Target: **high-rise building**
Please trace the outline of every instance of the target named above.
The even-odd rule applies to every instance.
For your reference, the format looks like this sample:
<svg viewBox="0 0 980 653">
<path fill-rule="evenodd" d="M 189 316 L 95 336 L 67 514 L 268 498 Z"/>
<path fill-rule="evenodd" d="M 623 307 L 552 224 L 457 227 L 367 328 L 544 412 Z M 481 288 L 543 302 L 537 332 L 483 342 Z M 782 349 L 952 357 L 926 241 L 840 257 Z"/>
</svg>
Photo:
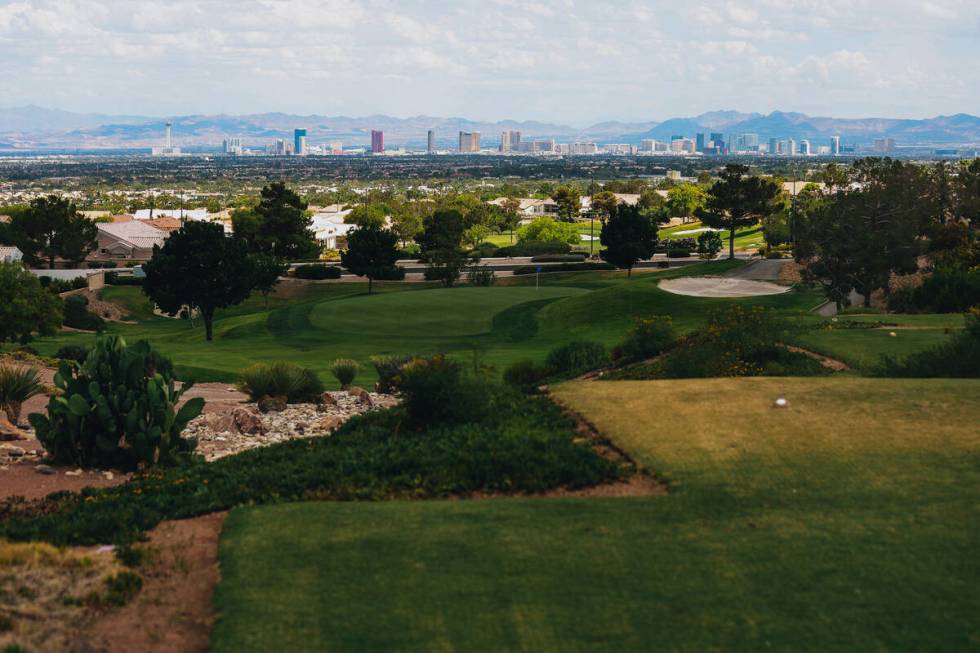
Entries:
<svg viewBox="0 0 980 653">
<path fill-rule="evenodd" d="M 427 135 L 427 153 L 432 155 L 435 151 L 435 134 L 434 130 L 428 130 Z"/>
<path fill-rule="evenodd" d="M 243 152 L 242 139 L 239 137 L 232 137 L 223 141 L 223 149 L 226 154 L 237 155 L 241 155 Z"/>
<path fill-rule="evenodd" d="M 461 153 L 474 153 L 480 151 L 480 132 L 466 132 L 460 131 L 458 138 L 458 151 Z"/>
<path fill-rule="evenodd" d="M 796 143 L 794 139 L 788 139 L 786 142 L 785 154 L 789 156 L 795 156 L 797 153 L 796 147 Z"/>
<path fill-rule="evenodd" d="M 644 152 L 655 152 L 656 150 L 657 141 L 654 139 L 642 139 L 640 143 L 639 151 Z"/>
<path fill-rule="evenodd" d="M 834 136 L 831 138 L 830 153 L 834 156 L 839 156 L 841 152 L 840 140 L 840 136 Z"/>
<path fill-rule="evenodd" d="M 739 149 L 743 151 L 757 151 L 759 148 L 759 138 L 757 133 L 744 133 L 739 138 L 740 145 Z"/>
<path fill-rule="evenodd" d="M 696 147 L 697 151 L 705 151 L 706 147 L 705 133 L 696 133 Z"/>
<path fill-rule="evenodd" d="M 774 138 L 770 138 L 768 142 L 768 152 L 771 156 L 777 154 L 779 148 L 778 145 L 778 139 Z"/>
<path fill-rule="evenodd" d="M 896 146 L 895 140 L 890 138 L 884 138 L 880 139 L 875 139 L 873 146 L 874 151 L 879 153 L 890 152 L 894 150 Z"/>
<path fill-rule="evenodd" d="M 520 149 L 521 134 L 520 131 L 511 130 L 501 131 L 501 137 L 500 152 L 509 152 L 516 151 Z"/>
<path fill-rule="evenodd" d="M 304 128 L 296 128 L 294 131 L 294 140 L 293 153 L 298 156 L 307 155 L 307 150 L 306 142 L 307 134 L 307 130 Z"/>
<path fill-rule="evenodd" d="M 181 152 L 180 148 L 174 147 L 172 137 L 172 123 L 166 121 L 165 125 L 164 146 L 151 148 L 151 152 L 153 156 L 179 156 Z"/>
<path fill-rule="evenodd" d="M 384 135 L 382 130 L 371 130 L 371 151 L 375 154 L 383 154 L 385 150 L 384 141 Z"/>
<path fill-rule="evenodd" d="M 808 139 L 802 139 L 800 142 L 800 154 L 803 156 L 811 156 L 811 145 Z"/>
</svg>

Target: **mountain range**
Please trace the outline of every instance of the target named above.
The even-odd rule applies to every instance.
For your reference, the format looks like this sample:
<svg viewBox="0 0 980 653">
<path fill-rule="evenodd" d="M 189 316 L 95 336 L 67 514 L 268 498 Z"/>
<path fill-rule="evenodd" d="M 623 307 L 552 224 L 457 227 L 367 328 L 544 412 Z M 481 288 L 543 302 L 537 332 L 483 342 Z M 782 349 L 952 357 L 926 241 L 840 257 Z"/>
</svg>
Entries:
<svg viewBox="0 0 980 653">
<path fill-rule="evenodd" d="M 239 115 L 191 115 L 168 117 L 79 113 L 33 106 L 0 109 L 0 149 L 87 148 L 143 148 L 162 144 L 165 122 L 172 122 L 174 143 L 182 148 L 219 146 L 226 137 L 240 136 L 246 146 L 261 146 L 279 138 L 291 140 L 294 128 L 306 127 L 310 144 L 340 141 L 346 146 L 370 144 L 370 129 L 384 130 L 386 145 L 423 146 L 428 129 L 435 130 L 440 147 L 454 145 L 459 131 L 481 131 L 484 146 L 497 144 L 501 130 L 520 130 L 523 139 L 554 139 L 567 142 L 582 141 L 634 143 L 651 138 L 664 141 L 678 134 L 692 139 L 697 133 L 758 134 L 761 143 L 771 138 L 809 139 L 820 144 L 838 134 L 845 144 L 869 144 L 876 138 L 894 138 L 899 145 L 974 146 L 980 144 L 980 117 L 964 114 L 921 119 L 869 118 L 849 119 L 810 116 L 800 113 L 775 111 L 769 114 L 713 111 L 690 117 L 641 122 L 606 121 L 582 128 L 553 123 L 507 120 L 492 122 L 453 117 L 416 116 L 405 118 L 377 115 L 358 117 L 270 113 Z"/>
</svg>

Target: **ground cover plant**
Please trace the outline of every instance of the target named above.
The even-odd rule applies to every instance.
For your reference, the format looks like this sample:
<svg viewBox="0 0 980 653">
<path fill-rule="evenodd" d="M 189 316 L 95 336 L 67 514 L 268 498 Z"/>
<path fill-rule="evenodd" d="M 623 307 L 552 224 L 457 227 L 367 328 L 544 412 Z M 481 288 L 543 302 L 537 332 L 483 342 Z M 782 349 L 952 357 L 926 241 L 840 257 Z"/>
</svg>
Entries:
<svg viewBox="0 0 980 653">
<path fill-rule="evenodd" d="M 555 392 L 670 485 L 664 497 L 533 500 L 387 502 L 367 504 L 301 503 L 234 510 L 226 523 L 221 546 L 222 581 L 214 599 L 221 615 L 211 638 L 214 651 L 258 651 L 273 648 L 427 650 L 443 647 L 459 650 L 618 651 L 648 650 L 652 641 L 665 650 L 798 650 L 801 641 L 814 650 L 972 650 L 978 632 L 974 608 L 978 599 L 974 515 L 980 481 L 977 382 L 842 378 L 806 379 L 755 378 L 602 383 L 580 382 L 557 386 Z M 789 408 L 773 408 L 777 396 L 788 397 Z M 651 398 L 672 410 L 650 410 Z M 328 589 L 315 579 L 331 578 Z"/>
<path fill-rule="evenodd" d="M 20 418 L 22 404 L 32 397 L 44 393 L 46 389 L 41 381 L 38 369 L 34 367 L 23 365 L 18 366 L 5 364 L 0 364 L 0 410 L 3 410 L 11 423 L 17 424 Z"/>
<path fill-rule="evenodd" d="M 468 410 L 449 413 L 433 406 L 426 392 L 440 386 L 447 394 L 459 387 L 459 374 L 444 374 L 425 383 L 418 372 L 414 383 L 401 385 L 407 396 L 405 407 L 370 413 L 352 419 L 330 437 L 296 440 L 250 451 L 206 464 L 200 463 L 139 475 L 126 485 L 100 490 L 88 489 L 79 494 L 57 494 L 37 505 L 9 503 L 0 512 L 0 536 L 12 539 L 40 539 L 59 544 L 87 544 L 130 541 L 163 519 L 180 519 L 245 504 L 306 499 L 381 499 L 395 497 L 435 497 L 483 492 L 538 492 L 559 487 L 587 487 L 620 477 L 621 466 L 602 457 L 577 437 L 572 420 L 547 399 L 526 397 L 498 386 L 476 384 L 487 410 L 474 412 L 473 395 L 440 394 L 454 405 L 465 405 Z"/>
<path fill-rule="evenodd" d="M 269 398 L 281 398 L 287 403 L 310 403 L 318 400 L 324 389 L 319 377 L 311 370 L 289 362 L 278 362 L 271 364 L 255 364 L 241 371 L 236 387 L 248 396 L 251 401 L 256 402 Z"/>
</svg>

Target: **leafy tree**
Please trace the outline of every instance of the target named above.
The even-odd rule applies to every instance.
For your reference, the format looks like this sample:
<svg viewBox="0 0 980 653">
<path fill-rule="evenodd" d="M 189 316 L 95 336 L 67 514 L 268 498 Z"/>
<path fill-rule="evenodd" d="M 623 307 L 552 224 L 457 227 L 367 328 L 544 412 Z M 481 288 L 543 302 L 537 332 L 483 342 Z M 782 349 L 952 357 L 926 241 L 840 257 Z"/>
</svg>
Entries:
<svg viewBox="0 0 980 653">
<path fill-rule="evenodd" d="M 384 226 L 386 213 L 382 206 L 362 204 L 354 207 L 348 215 L 344 219 L 345 223 L 359 226 L 365 226 L 370 225 L 380 228 Z"/>
<path fill-rule="evenodd" d="M 231 213 L 231 219 L 233 232 L 236 237 L 244 240 L 252 251 L 261 251 L 258 243 L 260 226 L 262 222 L 262 218 L 252 206 L 234 209 Z"/>
<path fill-rule="evenodd" d="M 656 189 L 650 188 L 645 188 L 640 194 L 638 205 L 642 210 L 647 210 L 656 209 L 663 206 L 665 204 L 665 200 Z"/>
<path fill-rule="evenodd" d="M 773 181 L 756 176 L 748 176 L 749 167 L 730 163 L 720 175 L 720 181 L 713 185 L 709 191 L 704 208 L 697 210 L 696 214 L 704 224 L 711 227 L 729 229 L 729 258 L 734 260 L 734 243 L 736 230 L 741 227 L 751 226 L 773 211 L 773 202 L 779 194 L 779 188 Z"/>
<path fill-rule="evenodd" d="M 722 247 L 722 242 L 719 234 L 715 231 L 707 231 L 701 233 L 697 238 L 698 255 L 702 258 L 707 259 L 711 259 L 715 258 Z"/>
<path fill-rule="evenodd" d="M 397 234 L 398 238 L 401 243 L 407 243 L 411 241 L 422 231 L 423 217 L 427 210 L 426 206 L 421 202 L 414 201 L 402 203 L 391 213 L 391 229 Z"/>
<path fill-rule="evenodd" d="M 615 194 L 607 190 L 603 190 L 593 194 L 591 202 L 592 208 L 603 223 L 612 215 L 619 203 L 619 201 Z"/>
<path fill-rule="evenodd" d="M 968 162 L 961 162 L 961 166 L 956 177 L 956 212 L 958 217 L 967 220 L 972 228 L 980 227 L 980 157 Z"/>
<path fill-rule="evenodd" d="M 687 219 L 694 215 L 705 206 L 707 194 L 701 185 L 684 183 L 669 189 L 666 204 L 669 216 Z"/>
<path fill-rule="evenodd" d="M 254 210 L 260 219 L 253 237 L 252 249 L 270 254 L 275 257 L 287 260 L 314 258 L 319 255 L 319 248 L 310 229 L 312 221 L 306 214 L 307 204 L 293 191 L 287 188 L 283 182 L 275 182 L 262 189 L 259 204 Z"/>
<path fill-rule="evenodd" d="M 424 258 L 429 262 L 429 278 L 438 278 L 447 287 L 451 287 L 458 279 L 467 262 L 467 254 L 461 245 L 466 226 L 462 213 L 454 209 L 439 209 L 424 219 L 422 233 L 415 237 L 420 247 Z"/>
<path fill-rule="evenodd" d="M 523 226 L 518 229 L 518 242 L 523 243 L 528 241 L 537 242 L 554 242 L 574 244 L 580 243 L 581 239 L 577 228 L 572 224 L 561 222 L 546 217 L 536 219 L 529 224 Z"/>
<path fill-rule="evenodd" d="M 204 323 L 207 341 L 213 340 L 213 322 L 216 309 L 237 305 L 247 299 L 256 285 L 256 263 L 242 239 L 225 237 L 223 226 L 213 223 L 191 221 L 172 233 L 163 246 L 155 246 L 151 260 L 143 266 L 146 277 L 142 286 L 143 292 L 163 311 L 170 315 L 176 315 L 186 307 L 198 310 Z"/>
<path fill-rule="evenodd" d="M 254 289 L 260 292 L 263 297 L 266 308 L 268 308 L 268 297 L 278 284 L 281 276 L 285 274 L 289 268 L 289 264 L 283 260 L 267 254 L 254 254 L 253 259 L 255 267 L 255 274 Z"/>
<path fill-rule="evenodd" d="M 54 269 L 55 258 L 61 258 L 75 264 L 83 260 L 87 254 L 96 248 L 98 229 L 95 224 L 80 214 L 70 200 L 53 195 L 34 199 L 27 210 L 12 217 L 11 230 L 16 245 L 22 252 L 29 265 L 36 265 L 43 261 L 47 261 L 49 269 Z"/>
<path fill-rule="evenodd" d="M 397 247 L 398 235 L 391 230 L 382 228 L 375 224 L 368 223 L 358 227 L 348 234 L 347 243 L 347 249 L 341 253 L 341 259 L 342 265 L 355 275 L 368 277 L 369 283 L 369 295 L 373 290 L 373 280 L 382 273 L 393 268 L 398 257 Z"/>
<path fill-rule="evenodd" d="M 854 287 L 854 277 L 859 267 L 860 245 L 853 236 L 853 213 L 857 208 L 851 197 L 839 190 L 834 198 L 816 200 L 806 205 L 800 213 L 797 243 L 794 249 L 795 259 L 803 265 L 803 277 L 808 281 L 818 283 L 829 301 L 835 302 L 838 313 L 850 303 L 849 296 Z"/>
<path fill-rule="evenodd" d="M 616 211 L 603 226 L 600 236 L 600 242 L 605 248 L 600 254 L 603 259 L 621 268 L 627 269 L 629 277 L 635 263 L 640 260 L 647 259 L 653 255 L 657 242 L 657 227 L 655 222 L 641 212 L 639 208 L 623 204 L 618 206 Z"/>
<path fill-rule="evenodd" d="M 503 203 L 499 224 L 499 228 L 501 232 L 508 231 L 510 235 L 510 242 L 513 243 L 514 237 L 514 231 L 519 226 L 521 217 L 520 212 L 520 207 L 521 203 L 518 198 L 511 196 L 505 199 Z"/>
<path fill-rule="evenodd" d="M 62 301 L 55 295 L 42 287 L 38 279 L 19 263 L 0 263 L 0 344 L 7 341 L 25 343 L 30 341 L 34 335 L 44 336 L 53 334 L 62 326 Z"/>
<path fill-rule="evenodd" d="M 581 207 L 580 194 L 578 188 L 568 185 L 563 185 L 555 189 L 551 195 L 551 199 L 555 201 L 557 205 L 557 214 L 559 219 L 568 222 L 574 221 L 579 215 Z"/>
<path fill-rule="evenodd" d="M 769 247 L 777 246 L 782 244 L 789 243 L 791 238 L 789 218 L 788 212 L 784 210 L 775 212 L 762 218 L 762 228 L 764 240 Z"/>
<path fill-rule="evenodd" d="M 832 194 L 840 190 L 846 189 L 850 182 L 849 176 L 846 168 L 834 163 L 830 163 L 825 168 L 820 175 L 820 179 L 824 184 L 828 193 Z"/>
</svg>

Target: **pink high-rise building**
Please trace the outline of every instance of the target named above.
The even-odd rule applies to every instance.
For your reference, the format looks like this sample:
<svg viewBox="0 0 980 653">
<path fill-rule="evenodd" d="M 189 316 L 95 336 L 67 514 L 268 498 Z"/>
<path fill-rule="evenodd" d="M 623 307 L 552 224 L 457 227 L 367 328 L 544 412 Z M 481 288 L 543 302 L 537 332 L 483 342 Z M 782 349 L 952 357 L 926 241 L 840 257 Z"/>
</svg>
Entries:
<svg viewBox="0 0 980 653">
<path fill-rule="evenodd" d="M 371 147 L 372 153 L 384 153 L 384 138 L 383 131 L 377 130 L 371 130 Z"/>
</svg>

